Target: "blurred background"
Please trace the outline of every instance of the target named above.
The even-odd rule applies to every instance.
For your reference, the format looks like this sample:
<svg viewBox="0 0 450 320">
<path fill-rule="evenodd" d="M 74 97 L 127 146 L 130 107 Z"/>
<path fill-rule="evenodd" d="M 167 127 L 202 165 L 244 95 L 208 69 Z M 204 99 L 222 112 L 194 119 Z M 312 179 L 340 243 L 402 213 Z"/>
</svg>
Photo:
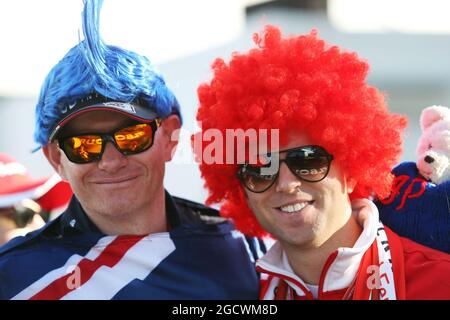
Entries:
<svg viewBox="0 0 450 320">
<path fill-rule="evenodd" d="M 415 161 L 415 148 L 420 135 L 419 118 L 422 109 L 433 104 L 450 105 L 450 8 L 450 0 L 274 0 L 105 0 L 102 16 L 101 29 L 102 37 L 107 43 L 120 46 L 148 56 L 162 73 L 181 104 L 184 121 L 184 130 L 176 158 L 167 168 L 166 187 L 172 194 L 203 202 L 206 196 L 197 166 L 192 160 L 189 142 L 190 134 L 196 129 L 195 114 L 198 105 L 196 89 L 199 84 L 211 78 L 210 63 L 217 57 L 229 58 L 232 51 L 246 50 L 253 46 L 252 35 L 268 23 L 279 25 L 285 34 L 307 33 L 313 28 L 319 29 L 319 36 L 348 50 L 355 51 L 371 64 L 369 83 L 378 87 L 385 93 L 391 110 L 409 116 L 409 126 L 406 133 L 402 161 Z M 27 166 L 33 177 L 49 176 L 52 172 L 41 151 L 30 153 L 36 146 L 33 140 L 34 110 L 41 84 L 49 71 L 79 39 L 81 0 L 17 0 L 0 2 L 0 152 L 6 152 Z"/>
</svg>

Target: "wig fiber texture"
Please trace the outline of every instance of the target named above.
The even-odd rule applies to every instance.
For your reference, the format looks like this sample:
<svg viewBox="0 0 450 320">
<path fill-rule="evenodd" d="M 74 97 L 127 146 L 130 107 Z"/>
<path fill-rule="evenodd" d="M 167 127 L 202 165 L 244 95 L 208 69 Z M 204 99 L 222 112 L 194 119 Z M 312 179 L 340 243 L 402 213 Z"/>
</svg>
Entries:
<svg viewBox="0 0 450 320">
<path fill-rule="evenodd" d="M 155 69 L 146 57 L 118 47 L 104 44 L 99 33 L 99 20 L 100 12 L 103 1 L 91 0 L 85 0 L 82 20 L 84 40 L 70 50 L 59 63 L 55 65 L 47 76 L 42 86 L 36 109 L 36 124 L 34 136 L 36 142 L 42 146 L 47 144 L 50 132 L 60 118 L 58 110 L 94 92 L 111 99 L 124 102 L 130 102 L 138 98 L 145 102 L 149 108 L 153 108 L 160 117 L 164 118 L 172 113 L 176 113 L 181 117 L 178 103 L 176 98 L 166 85 L 162 77 Z"/>
<path fill-rule="evenodd" d="M 406 117 L 388 112 L 384 96 L 380 91 L 366 83 L 369 65 L 354 53 L 343 51 L 336 46 L 330 46 L 318 37 L 315 29 L 306 35 L 283 37 L 279 28 L 267 25 L 262 33 L 253 35 L 257 47 L 245 53 L 233 53 L 229 63 L 217 58 L 212 64 L 213 80 L 198 87 L 199 106 L 197 119 L 201 124 L 202 132 L 212 128 L 219 130 L 225 135 L 225 129 L 279 129 L 281 147 L 286 143 L 288 132 L 293 131 L 305 134 L 316 144 L 322 146 L 335 157 L 334 163 L 358 183 L 350 198 L 369 198 L 375 195 L 382 198 L 388 195 L 392 181 L 391 170 L 397 162 L 401 153 L 402 133 L 407 124 Z M 200 165 L 201 174 L 205 181 L 205 186 L 209 192 L 207 204 L 220 203 L 222 215 L 233 219 L 237 228 L 248 235 L 261 236 L 266 234 L 247 205 L 245 192 L 236 175 L 238 164 L 208 164 L 203 161 Z M 197 156 L 201 150 L 194 150 Z"/>
</svg>

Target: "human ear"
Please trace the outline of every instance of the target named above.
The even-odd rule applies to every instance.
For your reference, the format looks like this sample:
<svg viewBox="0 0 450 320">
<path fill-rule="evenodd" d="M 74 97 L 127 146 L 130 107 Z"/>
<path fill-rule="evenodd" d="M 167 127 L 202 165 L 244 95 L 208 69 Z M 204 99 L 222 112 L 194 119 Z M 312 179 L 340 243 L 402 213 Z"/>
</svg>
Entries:
<svg viewBox="0 0 450 320">
<path fill-rule="evenodd" d="M 356 187 L 357 183 L 355 179 L 351 178 L 346 178 L 347 193 L 350 194 L 353 192 L 355 187 Z"/>
<path fill-rule="evenodd" d="M 178 115 L 173 114 L 168 117 L 162 121 L 161 128 L 163 132 L 165 139 L 165 161 L 170 161 L 172 159 L 177 147 L 179 139 L 181 124 L 180 119 Z"/>
<path fill-rule="evenodd" d="M 67 180 L 63 167 L 61 163 L 61 151 L 55 142 L 46 145 L 42 147 L 43 152 L 45 156 L 50 164 L 59 175 L 62 179 Z"/>
</svg>

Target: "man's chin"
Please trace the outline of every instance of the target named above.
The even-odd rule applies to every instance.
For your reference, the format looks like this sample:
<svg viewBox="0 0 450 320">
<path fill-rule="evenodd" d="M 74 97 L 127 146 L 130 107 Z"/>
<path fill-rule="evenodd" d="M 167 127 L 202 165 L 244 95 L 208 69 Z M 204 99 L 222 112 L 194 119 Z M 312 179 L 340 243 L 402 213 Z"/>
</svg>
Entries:
<svg viewBox="0 0 450 320">
<path fill-rule="evenodd" d="M 282 244 L 284 243 L 293 246 L 301 246 L 299 247 L 307 246 L 315 240 L 315 236 L 311 228 L 306 228 L 298 228 L 294 230 L 290 229 L 287 229 L 275 231 L 278 234 L 272 233 L 275 238 L 279 240 Z"/>
<path fill-rule="evenodd" d="M 102 214 L 106 216 L 117 217 L 124 216 L 128 216 L 132 213 L 137 211 L 137 206 L 134 206 L 133 203 L 124 202 L 118 201 L 113 201 L 111 202 L 106 204 L 101 207 L 101 210 L 98 211 L 102 213 Z"/>
</svg>

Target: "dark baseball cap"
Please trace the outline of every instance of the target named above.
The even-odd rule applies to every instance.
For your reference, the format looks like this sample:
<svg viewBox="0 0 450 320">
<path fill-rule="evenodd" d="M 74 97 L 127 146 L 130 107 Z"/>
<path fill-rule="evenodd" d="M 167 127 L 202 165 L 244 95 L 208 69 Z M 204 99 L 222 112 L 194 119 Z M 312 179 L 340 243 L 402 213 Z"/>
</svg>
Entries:
<svg viewBox="0 0 450 320">
<path fill-rule="evenodd" d="M 119 113 L 141 122 L 148 122 L 158 118 L 158 114 L 142 99 L 136 99 L 130 102 L 119 101 L 105 97 L 97 93 L 93 93 L 72 103 L 59 103 L 58 107 L 59 119 L 51 130 L 48 141 L 50 143 L 56 136 L 59 131 L 73 118 L 83 113 L 98 110 L 107 110 Z"/>
</svg>

